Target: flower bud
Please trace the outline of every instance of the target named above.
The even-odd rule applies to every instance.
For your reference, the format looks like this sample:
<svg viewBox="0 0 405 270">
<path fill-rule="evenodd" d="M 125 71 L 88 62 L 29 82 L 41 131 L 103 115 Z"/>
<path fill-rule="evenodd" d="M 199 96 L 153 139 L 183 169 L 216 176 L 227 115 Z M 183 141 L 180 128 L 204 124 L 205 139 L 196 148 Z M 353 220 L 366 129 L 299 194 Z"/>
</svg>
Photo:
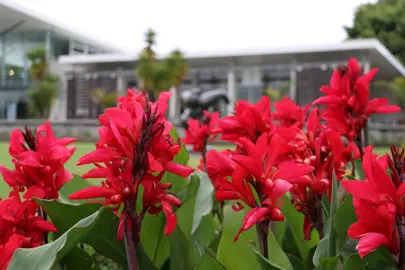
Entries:
<svg viewBox="0 0 405 270">
<path fill-rule="evenodd" d="M 273 208 L 271 211 L 271 220 L 278 221 L 284 221 L 284 217 L 280 209 L 276 208 Z"/>
<path fill-rule="evenodd" d="M 117 204 L 121 203 L 121 195 L 119 194 L 117 194 L 110 197 L 110 199 L 112 204 Z"/>
</svg>

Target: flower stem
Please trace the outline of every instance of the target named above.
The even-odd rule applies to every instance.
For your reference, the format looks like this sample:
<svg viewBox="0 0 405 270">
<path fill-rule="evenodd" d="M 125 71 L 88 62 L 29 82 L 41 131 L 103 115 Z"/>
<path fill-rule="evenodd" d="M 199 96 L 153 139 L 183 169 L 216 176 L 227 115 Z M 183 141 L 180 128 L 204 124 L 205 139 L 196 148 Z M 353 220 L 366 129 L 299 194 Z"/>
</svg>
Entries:
<svg viewBox="0 0 405 270">
<path fill-rule="evenodd" d="M 399 236 L 400 244 L 400 251 L 398 255 L 398 269 L 404 270 L 405 268 L 405 229 L 403 224 L 404 218 L 401 220 L 397 218 L 397 224 Z"/>
<path fill-rule="evenodd" d="M 47 221 L 47 216 L 45 212 L 40 206 L 38 209 L 38 216 L 42 217 L 43 220 Z M 48 233 L 46 230 L 44 233 L 44 244 L 47 244 L 48 242 Z"/>
<path fill-rule="evenodd" d="M 207 148 L 207 138 L 205 138 L 204 141 L 203 149 L 201 150 L 201 154 L 203 161 L 203 171 L 206 172 L 207 172 L 207 164 L 206 160 Z"/>
<path fill-rule="evenodd" d="M 317 196 L 316 199 L 317 199 L 316 206 L 316 229 L 318 230 L 319 238 L 320 240 L 324 238 L 324 229 L 323 218 L 323 214 L 322 201 L 321 203 L 322 198 L 321 196 Z"/>
<path fill-rule="evenodd" d="M 128 210 L 125 214 L 124 229 L 125 229 L 124 236 L 126 252 L 127 256 L 128 270 L 137 270 L 139 269 L 136 249 L 136 245 L 138 236 L 136 233 L 134 236 L 133 232 L 136 231 L 137 226 L 136 221 L 134 222 L 131 217 L 131 212 L 130 214 Z"/>
<path fill-rule="evenodd" d="M 267 259 L 268 259 L 268 235 L 269 225 L 268 221 L 262 221 L 256 225 L 257 235 L 259 243 L 260 250 L 262 255 Z"/>
</svg>

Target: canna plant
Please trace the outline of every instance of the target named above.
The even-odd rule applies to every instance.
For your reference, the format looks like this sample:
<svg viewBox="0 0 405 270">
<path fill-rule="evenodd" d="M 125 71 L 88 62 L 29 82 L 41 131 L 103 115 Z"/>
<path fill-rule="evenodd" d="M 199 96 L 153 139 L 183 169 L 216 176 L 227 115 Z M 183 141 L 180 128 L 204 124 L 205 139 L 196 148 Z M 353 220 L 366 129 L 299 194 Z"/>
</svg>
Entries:
<svg viewBox="0 0 405 270">
<path fill-rule="evenodd" d="M 63 166 L 73 155 L 75 147 L 68 147 L 75 139 L 54 137 L 49 121 L 36 129 L 15 130 L 10 137 L 9 153 L 13 160 L 13 168 L 0 167 L 4 181 L 11 187 L 9 196 L 0 201 L 0 269 L 147 269 L 231 269 L 405 269 L 404 196 L 404 150 L 393 146 L 389 154 L 378 156 L 363 138 L 368 118 L 374 113 L 397 113 L 401 108 L 389 104 L 385 98 L 370 99 L 370 83 L 377 70 L 363 75 L 356 59 L 350 59 L 346 65 L 334 71 L 330 85 L 320 88 L 325 95 L 302 108 L 287 97 L 273 103 L 265 95 L 256 105 L 245 101 L 237 101 L 234 114 L 220 119 L 217 113 L 205 112 L 203 118 L 189 120 L 184 139 L 179 139 L 175 129 L 165 117 L 170 94 L 163 91 L 155 102 L 150 101 L 144 92 L 131 90 L 124 96 L 118 98 L 116 107 L 108 108 L 100 118 L 99 139 L 94 150 L 81 157 L 76 165 L 92 166 L 83 176 L 74 176 Z M 200 165 L 195 169 L 188 166 L 188 154 L 183 144 L 191 145 L 193 150 L 201 155 Z M 226 151 L 208 150 L 207 145 L 219 139 L 235 145 Z M 93 254 L 98 254 L 111 260 L 116 266 L 102 266 Z"/>
</svg>

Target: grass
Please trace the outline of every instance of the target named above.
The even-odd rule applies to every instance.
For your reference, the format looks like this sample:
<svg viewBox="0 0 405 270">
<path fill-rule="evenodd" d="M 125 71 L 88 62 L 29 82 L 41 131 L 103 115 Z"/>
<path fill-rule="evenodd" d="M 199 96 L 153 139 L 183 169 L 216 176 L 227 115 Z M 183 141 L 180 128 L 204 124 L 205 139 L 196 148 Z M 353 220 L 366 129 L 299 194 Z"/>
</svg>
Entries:
<svg viewBox="0 0 405 270">
<path fill-rule="evenodd" d="M 94 143 L 74 143 L 77 149 L 73 157 L 67 162 L 66 167 L 68 170 L 75 174 L 81 175 L 88 171 L 92 167 L 91 165 L 79 166 L 75 165 L 80 157 L 94 149 Z M 12 164 L 11 159 L 8 152 L 8 143 L 4 142 L 0 142 L 0 164 L 8 168 L 12 168 Z M 8 196 L 9 188 L 5 183 L 0 174 L 0 197 Z M 198 166 L 200 158 L 199 155 L 194 154 L 190 156 L 189 164 L 192 168 Z M 382 147 L 375 148 L 375 152 L 381 155 L 385 153 L 390 149 Z M 230 147 L 229 145 L 216 145 L 215 148 L 219 151 L 224 150 Z"/>
</svg>

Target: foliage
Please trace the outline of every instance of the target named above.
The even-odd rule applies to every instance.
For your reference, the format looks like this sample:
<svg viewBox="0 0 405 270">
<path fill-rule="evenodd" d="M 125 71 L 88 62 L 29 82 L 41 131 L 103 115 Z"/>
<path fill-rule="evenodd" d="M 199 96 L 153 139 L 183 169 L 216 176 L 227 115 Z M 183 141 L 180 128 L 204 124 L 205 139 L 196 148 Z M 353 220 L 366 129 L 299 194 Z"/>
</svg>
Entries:
<svg viewBox="0 0 405 270">
<path fill-rule="evenodd" d="M 32 85 L 28 91 L 29 103 L 31 112 L 36 116 L 46 118 L 50 112 L 53 102 L 53 100 L 57 97 L 58 93 L 59 81 L 60 80 L 58 76 L 49 72 L 49 66 L 46 49 L 44 47 L 40 47 L 27 52 L 26 56 L 31 63 L 30 71 L 32 79 Z"/>
<path fill-rule="evenodd" d="M 154 47 L 156 44 L 155 38 L 156 34 L 153 30 L 149 29 L 146 34 L 146 46 L 139 55 L 136 71 L 137 78 L 141 80 L 142 84 L 142 89 L 148 92 L 152 92 L 156 95 L 165 90 L 169 89 L 173 86 L 178 88 L 187 74 L 187 64 L 185 58 L 180 50 L 175 50 L 166 58 L 160 61 L 157 58 Z"/>
<path fill-rule="evenodd" d="M 91 96 L 97 105 L 98 104 L 104 109 L 116 106 L 117 102 L 116 100 L 117 98 L 117 94 L 115 93 L 106 93 L 105 94 L 104 89 L 99 88 L 91 91 Z"/>
<path fill-rule="evenodd" d="M 72 175 L 63 167 L 76 149 L 70 145 L 75 138 L 56 138 L 49 121 L 32 132 L 29 128 L 14 131 L 10 138 L 10 155 L 13 160 L 13 168 L 0 167 L 4 180 L 14 191 L 0 202 L 0 269 L 141 269 L 145 270 L 170 269 L 182 270 L 239 269 L 394 269 L 405 266 L 405 255 L 399 245 L 405 244 L 403 230 L 405 151 L 392 147 L 390 156 L 378 160 L 371 146 L 364 147 L 359 136 L 372 113 L 392 113 L 400 111 L 397 106 L 389 105 L 385 99 L 369 99 L 369 84 L 376 70 L 360 78 L 358 61 L 350 59 L 346 73 L 335 72 L 331 81 L 343 83 L 321 87 L 325 95 L 314 101 L 313 105 L 325 104 L 323 111 L 313 108 L 308 116 L 306 106 L 302 108 L 286 97 L 279 101 L 272 111 L 269 98 L 265 96 L 255 105 L 240 101 L 236 104 L 235 114 L 221 119 L 214 113 L 205 112 L 203 119 L 190 119 L 185 138 L 180 141 L 175 128 L 164 118 L 169 95 L 164 91 L 156 102 L 149 101 L 145 93 L 128 92 L 119 105 L 100 115 L 100 138 L 94 150 L 79 159 L 77 165 L 94 164 L 94 168 L 81 177 Z M 235 143 L 235 149 L 207 151 L 207 142 L 219 135 L 224 140 Z M 193 146 L 193 150 L 201 154 L 201 163 L 195 171 L 187 165 L 189 157 L 183 142 Z M 350 98 L 344 97 L 343 93 L 350 93 Z"/>
<path fill-rule="evenodd" d="M 356 11 L 354 19 L 353 26 L 345 28 L 349 39 L 364 38 L 377 38 L 403 63 L 405 63 L 405 33 L 403 30 L 405 26 L 405 0 L 380 0 L 373 3 L 362 4 Z"/>
</svg>

